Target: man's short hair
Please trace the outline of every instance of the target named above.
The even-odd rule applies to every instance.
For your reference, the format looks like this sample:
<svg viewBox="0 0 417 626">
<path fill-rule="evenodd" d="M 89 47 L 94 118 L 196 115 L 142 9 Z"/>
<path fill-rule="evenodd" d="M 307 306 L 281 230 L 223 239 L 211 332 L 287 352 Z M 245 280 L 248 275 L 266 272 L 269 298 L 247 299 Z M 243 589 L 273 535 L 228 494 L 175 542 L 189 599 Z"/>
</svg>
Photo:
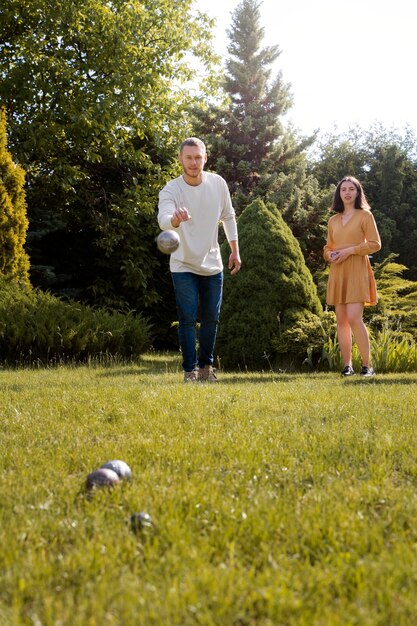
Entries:
<svg viewBox="0 0 417 626">
<path fill-rule="evenodd" d="M 206 147 L 203 141 L 199 139 L 196 137 L 189 137 L 182 142 L 180 148 L 180 153 L 182 153 L 184 147 L 187 146 L 196 146 L 200 148 L 206 153 Z"/>
</svg>

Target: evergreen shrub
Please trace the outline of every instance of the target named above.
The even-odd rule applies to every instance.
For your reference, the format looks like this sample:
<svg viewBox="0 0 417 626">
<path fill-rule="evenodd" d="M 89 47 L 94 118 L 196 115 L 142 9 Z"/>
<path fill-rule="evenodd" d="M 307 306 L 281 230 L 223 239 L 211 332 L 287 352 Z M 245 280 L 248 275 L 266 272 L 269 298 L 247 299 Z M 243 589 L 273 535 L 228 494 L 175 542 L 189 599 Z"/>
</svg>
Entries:
<svg viewBox="0 0 417 626">
<path fill-rule="evenodd" d="M 392 261 L 398 255 L 392 254 L 375 266 L 375 274 L 379 299 L 377 307 L 365 312 L 366 318 L 374 332 L 387 330 L 394 331 L 398 334 L 404 334 L 406 341 L 409 335 L 417 342 L 417 282 L 406 279 L 402 276 L 408 269 L 403 265 Z"/>
<path fill-rule="evenodd" d="M 233 277 L 225 270 L 224 293 L 217 343 L 217 352 L 222 366 L 234 369 L 265 369 L 265 364 L 275 366 L 302 364 L 306 356 L 306 345 L 310 337 L 320 333 L 322 309 L 311 274 L 306 265 L 300 246 L 274 204 L 266 204 L 258 198 L 244 210 L 238 221 L 239 237 L 242 260 L 242 270 Z M 227 269 L 229 249 L 226 241 L 222 246 L 224 264 Z M 294 337 L 297 332 L 302 340 L 298 342 Z"/>
<path fill-rule="evenodd" d="M 26 205 L 26 199 L 24 187 L 25 183 L 25 173 L 23 169 L 14 163 L 11 155 L 7 148 L 6 113 L 5 108 L 0 108 L 0 275 L 14 281 L 29 285 L 29 259 L 24 249 L 28 224 Z"/>
<path fill-rule="evenodd" d="M 302 357 L 311 364 L 319 362 L 322 354 L 323 347 L 335 327 L 335 314 L 330 311 L 325 311 L 320 317 L 309 311 L 301 310 L 287 311 L 287 329 L 271 342 L 278 354 L 288 355 L 299 362 Z"/>
<path fill-rule="evenodd" d="M 50 294 L 3 280 L 0 284 L 0 362 L 9 365 L 16 365 L 37 362 L 45 364 L 70 360 L 84 362 L 93 357 L 105 355 L 126 358 L 137 357 L 149 347 L 150 335 L 150 327 L 147 320 L 133 313 L 112 312 L 102 309 L 82 305 L 74 301 L 64 301 Z"/>
</svg>

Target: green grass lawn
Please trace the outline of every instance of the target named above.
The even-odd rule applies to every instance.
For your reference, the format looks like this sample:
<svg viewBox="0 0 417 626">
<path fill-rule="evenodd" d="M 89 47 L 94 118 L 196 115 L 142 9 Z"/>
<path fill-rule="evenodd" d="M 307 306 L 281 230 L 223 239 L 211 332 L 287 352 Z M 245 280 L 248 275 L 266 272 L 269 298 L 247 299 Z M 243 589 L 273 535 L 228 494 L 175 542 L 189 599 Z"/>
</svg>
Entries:
<svg viewBox="0 0 417 626">
<path fill-rule="evenodd" d="M 0 626 L 165 626 L 212 625 L 231 626 L 414 625 L 417 621 L 417 374 L 381 375 L 372 380 L 343 379 L 336 374 L 221 373 L 219 385 L 183 385 L 178 357 L 153 355 L 136 365 L 0 371 L 0 495 Z M 132 481 L 88 494 L 84 486 L 88 474 L 110 459 L 124 459 L 132 469 Z M 130 515 L 141 510 L 151 515 L 155 527 L 134 533 L 130 525 Z"/>
</svg>

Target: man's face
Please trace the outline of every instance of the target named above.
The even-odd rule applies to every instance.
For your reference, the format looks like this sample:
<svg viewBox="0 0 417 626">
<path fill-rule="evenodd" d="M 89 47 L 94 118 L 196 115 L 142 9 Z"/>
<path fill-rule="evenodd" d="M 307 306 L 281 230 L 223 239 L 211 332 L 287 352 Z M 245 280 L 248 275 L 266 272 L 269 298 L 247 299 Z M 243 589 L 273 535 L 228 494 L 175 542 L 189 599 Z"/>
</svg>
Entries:
<svg viewBox="0 0 417 626">
<path fill-rule="evenodd" d="M 183 147 L 179 157 L 180 162 L 183 168 L 184 174 L 191 179 L 199 179 L 201 176 L 207 159 L 207 155 L 201 147 L 197 146 L 186 146 Z"/>
</svg>

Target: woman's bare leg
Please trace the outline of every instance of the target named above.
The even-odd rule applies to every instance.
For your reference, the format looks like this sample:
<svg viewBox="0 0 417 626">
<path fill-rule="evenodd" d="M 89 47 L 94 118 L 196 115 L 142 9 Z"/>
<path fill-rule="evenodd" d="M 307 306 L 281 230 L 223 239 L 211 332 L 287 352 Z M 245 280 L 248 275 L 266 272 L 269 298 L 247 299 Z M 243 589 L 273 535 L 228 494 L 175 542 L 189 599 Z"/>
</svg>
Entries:
<svg viewBox="0 0 417 626">
<path fill-rule="evenodd" d="M 363 303 L 350 303 L 346 305 L 347 317 L 362 359 L 362 363 L 365 367 L 370 365 L 370 345 L 368 332 L 363 320 Z"/>
<path fill-rule="evenodd" d="M 343 361 L 345 366 L 352 364 L 352 334 L 347 311 L 347 304 L 338 304 L 335 308 L 336 312 L 337 326 L 337 333 L 340 351 L 341 351 Z"/>
</svg>

